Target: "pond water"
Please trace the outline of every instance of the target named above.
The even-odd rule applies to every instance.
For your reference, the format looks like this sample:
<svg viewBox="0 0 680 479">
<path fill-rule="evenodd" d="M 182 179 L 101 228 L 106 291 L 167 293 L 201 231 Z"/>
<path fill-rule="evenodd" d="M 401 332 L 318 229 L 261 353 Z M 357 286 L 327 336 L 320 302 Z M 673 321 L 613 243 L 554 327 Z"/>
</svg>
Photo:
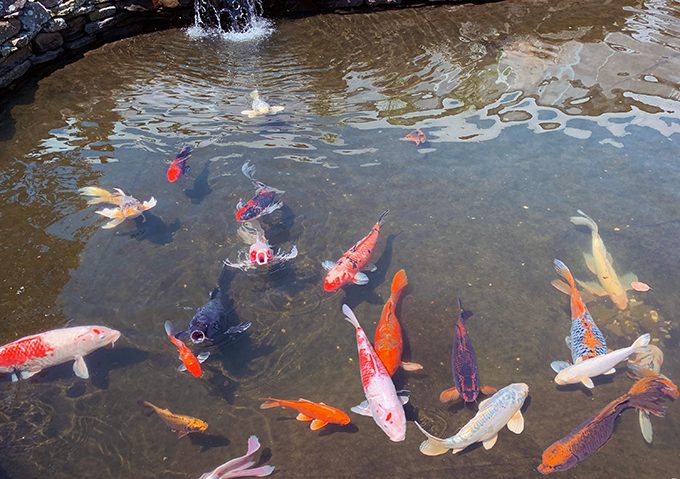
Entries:
<svg viewBox="0 0 680 479">
<path fill-rule="evenodd" d="M 632 271 L 653 290 L 629 295 L 636 301 L 622 313 L 604 298 L 589 306 L 612 348 L 627 346 L 639 333 L 649 331 L 665 353 L 664 374 L 680 381 L 676 317 L 680 317 L 680 162 L 680 8 L 671 0 L 588 2 L 518 1 L 277 20 L 270 35 L 244 42 L 192 35 L 180 29 L 160 32 L 108 44 L 5 97 L 0 124 L 0 205 L 2 284 L 0 291 L 0 344 L 63 325 L 99 324 L 119 329 L 124 335 L 114 347 L 86 357 L 92 378 L 80 381 L 67 363 L 14 385 L 4 376 L 0 385 L 0 477 L 193 478 L 244 452 L 248 435 L 257 434 L 278 477 L 438 477 L 464 475 L 512 478 L 537 477 L 542 450 L 630 388 L 624 364 L 588 394 L 583 387 L 556 388 L 549 362 L 571 357 L 564 343 L 569 327 L 569 299 L 551 287 L 553 258 L 561 258 L 580 279 L 592 279 L 581 254 L 590 250 L 590 234 L 568 221 L 579 207 L 595 219 L 619 274 Z M 341 314 L 341 304 L 351 304 L 371 339 L 394 274 L 405 267 L 411 285 L 398 310 L 408 343 L 405 358 L 424 364 L 422 373 L 397 373 L 396 387 L 411 390 L 406 441 L 393 444 L 370 418 L 351 414 L 353 425 L 312 432 L 287 409 L 259 410 L 260 398 L 268 396 L 326 402 L 346 410 L 363 400 L 354 333 Z M 476 412 L 473 406 L 439 404 L 438 392 L 451 386 L 450 355 L 457 294 L 475 315 L 466 323 L 477 353 L 481 382 L 498 387 L 525 381 L 531 389 L 524 411 L 526 429 L 520 436 L 503 429 L 493 450 L 476 447 L 455 456 L 424 457 L 417 449 L 423 438 L 412 419 L 439 436 L 452 436 Z M 608 445 L 561 478 L 674 477 L 680 472 L 680 405 L 671 403 L 666 418 L 654 418 L 654 443 L 644 443 L 635 411 L 624 412 Z M 247 159 L 257 166 L 257 179 L 284 191 L 285 207 L 262 221 L 272 245 L 301 252 L 289 267 L 275 274 L 222 273 L 221 261 L 243 247 L 234 218 L 235 203 L 254 192 L 240 169 Z M 184 327 L 218 280 L 232 309 L 229 320 L 254 322 L 242 339 L 213 350 L 200 380 L 176 371 L 177 353 L 163 332 L 164 320 Z M 369 284 L 324 293 L 322 260 L 335 260 L 367 232 L 385 208 L 391 209 L 382 231 Z M 145 222 L 130 219 L 111 231 L 76 192 L 87 184 L 121 188 L 138 198 L 159 200 Z M 208 432 L 179 440 L 155 417 L 145 417 L 136 402 L 141 399 L 208 421 Z M 164 178 L 168 163 L 184 144 L 194 147 L 189 176 L 172 185 Z M 255 87 L 272 104 L 286 106 L 279 115 L 249 119 L 242 114 Z M 429 140 L 420 147 L 402 138 L 419 127 Z"/>
</svg>

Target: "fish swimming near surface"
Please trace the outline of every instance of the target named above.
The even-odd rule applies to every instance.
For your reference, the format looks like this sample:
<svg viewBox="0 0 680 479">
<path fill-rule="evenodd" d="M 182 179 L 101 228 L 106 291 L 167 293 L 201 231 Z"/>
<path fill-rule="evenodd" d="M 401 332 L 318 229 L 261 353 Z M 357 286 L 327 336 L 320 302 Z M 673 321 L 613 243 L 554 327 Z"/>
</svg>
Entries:
<svg viewBox="0 0 680 479">
<path fill-rule="evenodd" d="M 485 395 L 491 395 L 497 392 L 495 388 L 488 386 L 480 386 L 478 367 L 475 352 L 470 338 L 467 332 L 465 325 L 466 320 L 473 314 L 464 310 L 460 298 L 458 298 L 458 317 L 455 325 L 451 361 L 454 383 L 454 387 L 444 390 L 440 395 L 440 401 L 444 403 L 462 397 L 465 402 L 475 402 L 480 392 Z"/>
<path fill-rule="evenodd" d="M 550 366 L 557 374 L 553 380 L 559 385 L 576 384 L 580 382 L 588 388 L 595 387 L 591 378 L 604 374 L 605 375 L 614 374 L 616 371 L 614 367 L 620 362 L 625 360 L 631 355 L 645 350 L 650 341 L 650 334 L 644 334 L 636 339 L 631 346 L 620 349 L 571 364 L 565 361 L 553 361 Z"/>
<path fill-rule="evenodd" d="M 20 379 L 27 379 L 44 369 L 74 360 L 73 369 L 77 377 L 84 379 L 89 379 L 89 373 L 84 357 L 96 350 L 109 345 L 113 345 L 121 336 L 120 331 L 101 326 L 80 326 L 57 329 L 22 338 L 0 347 L 0 374 L 11 374 L 11 378 L 14 383 Z"/>
<path fill-rule="evenodd" d="M 208 424 L 204 421 L 194 417 L 176 414 L 167 409 L 161 408 L 147 401 L 140 400 L 138 404 L 145 409 L 146 414 L 150 415 L 155 412 L 173 432 L 177 432 L 180 439 L 191 433 L 198 432 L 203 432 L 208 428 Z"/>
<path fill-rule="evenodd" d="M 299 414 L 295 417 L 299 421 L 311 421 L 310 428 L 313 431 L 323 428 L 329 423 L 333 424 L 346 425 L 350 423 L 350 417 L 341 410 L 323 403 L 315 403 L 302 398 L 297 401 L 277 399 L 273 398 L 266 398 L 265 402 L 261 404 L 260 409 L 266 409 L 278 407 L 286 408 L 296 410 Z"/>
<path fill-rule="evenodd" d="M 453 436 L 446 439 L 437 438 L 426 431 L 416 422 L 419 429 L 427 438 L 420 446 L 420 452 L 425 455 L 432 456 L 440 455 L 450 450 L 455 454 L 478 442 L 482 442 L 485 449 L 491 449 L 496 443 L 499 431 L 506 425 L 510 431 L 520 435 L 524 428 L 524 420 L 521 409 L 528 394 L 528 386 L 523 383 L 514 383 L 503 388 L 490 397 L 481 402 L 477 414 Z"/>
<path fill-rule="evenodd" d="M 189 173 L 190 167 L 187 162 L 192 150 L 190 146 L 184 146 L 177 155 L 170 165 L 166 173 L 167 180 L 170 182 L 176 182 L 183 176 Z"/>
<path fill-rule="evenodd" d="M 197 309 L 188 326 L 187 330 L 176 333 L 175 337 L 187 335 L 194 344 L 200 344 L 204 342 L 214 342 L 225 336 L 234 336 L 244 332 L 253 324 L 250 322 L 242 322 L 234 326 L 226 327 L 226 312 L 222 301 L 220 288 L 216 287 L 211 291 L 208 302 Z"/>
<path fill-rule="evenodd" d="M 630 283 L 637 281 L 637 276 L 631 272 L 619 277 L 613 266 L 613 260 L 606 248 L 598 232 L 598 226 L 595 221 L 582 211 L 578 209 L 579 216 L 574 216 L 569 219 L 575 225 L 585 226 L 591 230 L 592 254 L 584 253 L 584 259 L 589 270 L 597 276 L 598 281 L 577 281 L 584 289 L 597 296 L 608 296 L 619 310 L 626 310 L 628 303 L 627 290 L 631 289 Z"/>
<path fill-rule="evenodd" d="M 398 394 L 389 374 L 375 352 L 352 310 L 346 304 L 342 308 L 346 320 L 355 327 L 361 378 L 366 400 L 351 409 L 351 411 L 364 416 L 371 416 L 377 424 L 393 442 L 399 442 L 405 440 L 406 428 L 406 420 L 403 405 L 408 402 L 408 391 L 402 391 Z"/>
<path fill-rule="evenodd" d="M 236 262 L 226 259 L 223 261 L 224 265 L 244 271 L 252 269 L 279 265 L 297 257 L 298 251 L 295 245 L 288 254 L 279 249 L 275 254 L 268 241 L 262 228 L 257 220 L 247 221 L 242 223 L 242 228 L 239 229 L 239 234 L 247 243 L 251 243 L 247 252 L 243 250 L 239 251 L 238 258 Z"/>
<path fill-rule="evenodd" d="M 627 364 L 629 377 L 637 380 L 645 377 L 658 375 L 663 378 L 667 378 L 659 373 L 664 359 L 662 350 L 656 346 L 650 344 L 647 351 L 643 351 L 635 354 L 629 358 Z M 648 412 L 642 409 L 638 409 L 640 429 L 646 442 L 651 444 L 653 441 L 653 428 Z"/>
<path fill-rule="evenodd" d="M 98 187 L 84 187 L 79 190 L 81 195 L 91 197 L 88 201 L 89 205 L 104 203 L 112 204 L 118 206 L 115 208 L 105 208 L 94 212 L 112 220 L 102 226 L 103 229 L 110 229 L 115 227 L 122 223 L 125 219 L 137 217 L 141 215 L 143 220 L 145 220 L 143 213 L 148 210 L 156 206 L 157 202 L 153 196 L 147 201 L 141 202 L 135 198 L 127 195 L 120 189 L 116 188 L 113 193 Z"/>
<path fill-rule="evenodd" d="M 414 142 L 417 146 L 419 146 L 427 141 L 427 139 L 425 133 L 420 129 L 416 129 L 405 136 L 406 140 Z"/>
<path fill-rule="evenodd" d="M 249 160 L 242 165 L 242 172 L 251 182 L 255 189 L 255 195 L 245 203 L 241 198 L 236 207 L 237 210 L 235 214 L 237 222 L 240 222 L 253 220 L 269 214 L 283 206 L 282 201 L 275 201 L 277 193 L 282 195 L 284 191 L 273 188 L 259 181 L 254 178 L 255 170 L 255 165 L 251 165 Z"/>
<path fill-rule="evenodd" d="M 195 377 L 200 377 L 202 374 L 201 364 L 209 357 L 209 352 L 200 353 L 197 358 L 190 349 L 180 340 L 173 335 L 173 328 L 170 321 L 166 321 L 164 325 L 166 333 L 169 339 L 177 348 L 179 352 L 179 356 L 182 363 L 177 369 L 182 372 L 186 370 Z"/>
<path fill-rule="evenodd" d="M 242 111 L 241 114 L 245 115 L 250 118 L 253 118 L 258 116 L 274 114 L 283 111 L 285 107 L 281 106 L 270 106 L 266 101 L 261 98 L 257 89 L 249 93 L 252 101 L 251 109 Z"/>
<path fill-rule="evenodd" d="M 407 371 L 415 371 L 423 369 L 423 366 L 417 363 L 406 362 L 402 361 L 403 343 L 402 333 L 400 324 L 396 314 L 396 305 L 404 290 L 408 284 L 408 280 L 404 269 L 397 271 L 392 281 L 390 297 L 384 305 L 380 319 L 376 329 L 374 345 L 376 353 L 390 375 L 393 376 L 399 367 Z"/>
<path fill-rule="evenodd" d="M 324 269 L 328 271 L 324 280 L 324 290 L 328 292 L 334 291 L 351 282 L 358 285 L 368 284 L 369 278 L 363 271 L 373 272 L 378 268 L 370 262 L 374 254 L 375 246 L 379 237 L 380 229 L 389 210 L 385 210 L 379 217 L 377 221 L 369 233 L 343 254 L 343 255 L 337 262 L 327 261 L 321 262 Z"/>
<path fill-rule="evenodd" d="M 557 289 L 570 295 L 571 323 L 570 335 L 565 338 L 567 345 L 571 351 L 573 363 L 607 353 L 608 350 L 604 336 L 595 323 L 580 294 L 576 287 L 574 279 L 570 271 L 565 264 L 558 259 L 554 259 L 553 263 L 556 272 L 565 279 L 567 284 L 560 280 L 554 280 L 551 284 Z"/>
<path fill-rule="evenodd" d="M 201 475 L 199 479 L 227 479 L 247 477 L 263 477 L 268 476 L 275 470 L 274 466 L 268 465 L 252 468 L 256 461 L 252 460 L 252 456 L 259 450 L 260 446 L 259 439 L 253 435 L 248 438 L 248 446 L 246 454 L 231 460 L 223 464 L 212 471 Z"/>
<path fill-rule="evenodd" d="M 676 385 L 666 378 L 659 376 L 643 377 L 633 385 L 628 392 L 608 404 L 603 410 L 574 429 L 568 435 L 549 446 L 542 454 L 542 462 L 538 467 L 538 471 L 543 474 L 570 469 L 596 452 L 609 440 L 613 433 L 616 419 L 625 409 L 636 408 L 660 417 L 665 416 L 666 406 L 660 403 L 664 400 L 676 400 L 680 394 Z"/>
</svg>

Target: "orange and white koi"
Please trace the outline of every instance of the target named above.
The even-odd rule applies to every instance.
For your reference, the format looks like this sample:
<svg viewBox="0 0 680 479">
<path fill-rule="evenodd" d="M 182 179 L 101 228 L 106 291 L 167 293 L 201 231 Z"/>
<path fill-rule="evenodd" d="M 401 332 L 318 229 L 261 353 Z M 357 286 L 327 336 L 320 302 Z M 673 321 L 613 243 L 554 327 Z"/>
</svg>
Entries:
<svg viewBox="0 0 680 479">
<path fill-rule="evenodd" d="M 117 208 L 106 208 L 94 212 L 112 220 L 101 227 L 104 229 L 110 229 L 120 224 L 127 218 L 134 218 L 141 215 L 144 220 L 144 212 L 156 206 L 157 202 L 153 196 L 149 201 L 141 202 L 135 198 L 127 195 L 120 189 L 116 188 L 114 193 L 98 187 L 84 187 L 79 190 L 81 195 L 93 197 L 87 201 L 89 205 L 95 204 L 106 203 L 112 204 L 117 206 Z"/>
<path fill-rule="evenodd" d="M 415 371 L 423 369 L 423 366 L 417 363 L 405 362 L 402 361 L 403 341 L 400 323 L 396 315 L 396 305 L 404 289 L 408 284 L 408 279 L 404 270 L 402 269 L 395 274 L 391 287 L 391 293 L 389 298 L 385 304 L 376 330 L 374 343 L 375 347 L 375 351 L 390 375 L 392 377 L 399 367 L 407 371 Z"/>
<path fill-rule="evenodd" d="M 369 280 L 367 275 L 363 271 L 373 272 L 377 269 L 375 265 L 370 262 L 373 256 L 379 233 L 385 217 L 390 212 L 386 209 L 380 216 L 370 232 L 347 251 L 343 255 L 336 263 L 329 261 L 322 262 L 322 266 L 328 271 L 324 281 L 324 290 L 328 292 L 334 291 L 351 282 L 358 285 L 362 285 L 367 284 Z"/>
<path fill-rule="evenodd" d="M 164 325 L 165 331 L 172 344 L 176 346 L 179 352 L 179 356 L 182 363 L 177 369 L 181 372 L 187 370 L 195 377 L 200 377 L 202 374 L 201 364 L 209 357 L 209 352 L 200 353 L 197 358 L 193 353 L 185 344 L 174 335 L 172 325 L 170 321 L 166 321 Z"/>
<path fill-rule="evenodd" d="M 572 468 L 604 446 L 613 434 L 616 418 L 625 410 L 629 408 L 636 408 L 661 417 L 665 415 L 666 406 L 660 403 L 664 400 L 676 400 L 680 395 L 677 386 L 666 378 L 659 376 L 649 376 L 641 379 L 634 384 L 627 393 L 609 403 L 602 411 L 573 430 L 568 435 L 549 446 L 542 454 L 542 462 L 538 467 L 538 471 L 543 474 L 549 474 L 558 471 L 564 471 Z"/>
<path fill-rule="evenodd" d="M 243 249 L 238 252 L 237 262 L 226 259 L 223 261 L 224 265 L 244 271 L 261 267 L 271 268 L 273 266 L 280 265 L 297 257 L 298 251 L 295 245 L 288 254 L 279 249 L 276 254 L 270 245 L 258 220 L 250 220 L 242 223 L 238 231 L 239 236 L 250 246 L 247 251 Z"/>
<path fill-rule="evenodd" d="M 350 418 L 346 413 L 339 409 L 325 404 L 326 403 L 315 403 L 302 398 L 297 401 L 277 399 L 273 398 L 266 398 L 265 402 L 260 405 L 260 409 L 267 409 L 277 407 L 286 408 L 296 410 L 299 414 L 295 417 L 299 421 L 311 421 L 310 428 L 313 431 L 323 428 L 329 423 L 333 424 L 346 425 L 350 423 Z"/>
<path fill-rule="evenodd" d="M 204 421 L 194 417 L 176 414 L 167 409 L 161 408 L 147 401 L 141 400 L 137 403 L 145 409 L 145 414 L 150 415 L 155 412 L 161 419 L 173 432 L 177 432 L 180 439 L 189 434 L 195 432 L 203 432 L 208 428 L 208 424 Z"/>
</svg>

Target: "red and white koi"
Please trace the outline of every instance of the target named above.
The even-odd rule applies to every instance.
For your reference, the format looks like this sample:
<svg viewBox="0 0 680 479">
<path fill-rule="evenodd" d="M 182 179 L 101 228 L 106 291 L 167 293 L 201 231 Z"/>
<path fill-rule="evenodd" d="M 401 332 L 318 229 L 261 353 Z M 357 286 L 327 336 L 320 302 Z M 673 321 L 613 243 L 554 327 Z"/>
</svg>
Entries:
<svg viewBox="0 0 680 479">
<path fill-rule="evenodd" d="M 245 203 L 241 198 L 236 206 L 237 210 L 235 214 L 236 221 L 241 222 L 254 220 L 271 213 L 284 205 L 281 201 L 275 201 L 277 194 L 282 194 L 286 192 L 269 186 L 254 178 L 255 170 L 255 166 L 248 161 L 242 165 L 242 172 L 251 182 L 255 189 L 255 195 Z"/>
<path fill-rule="evenodd" d="M 379 233 L 385 217 L 390 212 L 386 209 L 380 216 L 370 232 L 347 251 L 343 255 L 336 263 L 329 261 L 323 261 L 322 266 L 328 271 L 324 281 L 324 290 L 328 292 L 334 291 L 351 282 L 358 285 L 368 284 L 369 278 L 363 271 L 373 272 L 378 268 L 370 262 L 373 256 Z"/>
<path fill-rule="evenodd" d="M 108 345 L 113 345 L 120 337 L 121 333 L 116 330 L 101 326 L 80 326 L 53 330 L 22 338 L 0 347 L 0 373 L 8 373 L 12 375 L 12 381 L 16 382 L 19 378 L 27 379 L 46 368 L 74 360 L 73 369 L 77 377 L 84 379 L 89 378 L 89 372 L 83 357 L 98 349 Z"/>
<path fill-rule="evenodd" d="M 392 441 L 399 442 L 405 440 L 406 428 L 406 420 L 403 405 L 408 402 L 408 391 L 402 391 L 398 394 L 387 370 L 380 360 L 350 307 L 345 304 L 342 308 L 346 320 L 355 327 L 362 383 L 365 394 L 366 400 L 351 409 L 354 413 L 366 416 L 371 416 L 379 427 L 383 430 Z"/>
<path fill-rule="evenodd" d="M 226 258 L 223 262 L 227 266 L 245 271 L 261 267 L 270 267 L 284 263 L 297 257 L 298 251 L 294 245 L 289 253 L 284 253 L 280 248 L 275 254 L 268 241 L 262 228 L 257 220 L 242 223 L 238 231 L 239 236 L 250 246 L 248 250 L 243 249 L 238 252 L 237 261 L 233 262 Z"/>
</svg>

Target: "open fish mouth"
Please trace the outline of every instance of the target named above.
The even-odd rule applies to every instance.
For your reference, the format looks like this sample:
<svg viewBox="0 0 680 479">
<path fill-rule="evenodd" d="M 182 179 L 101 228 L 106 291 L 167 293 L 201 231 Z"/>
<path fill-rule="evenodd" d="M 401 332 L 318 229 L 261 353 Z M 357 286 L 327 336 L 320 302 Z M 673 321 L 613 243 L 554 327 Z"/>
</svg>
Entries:
<svg viewBox="0 0 680 479">
<path fill-rule="evenodd" d="M 198 344 L 204 342 L 206 338 L 205 334 L 201 331 L 200 330 L 196 330 L 191 332 L 190 337 L 193 343 Z"/>
</svg>

